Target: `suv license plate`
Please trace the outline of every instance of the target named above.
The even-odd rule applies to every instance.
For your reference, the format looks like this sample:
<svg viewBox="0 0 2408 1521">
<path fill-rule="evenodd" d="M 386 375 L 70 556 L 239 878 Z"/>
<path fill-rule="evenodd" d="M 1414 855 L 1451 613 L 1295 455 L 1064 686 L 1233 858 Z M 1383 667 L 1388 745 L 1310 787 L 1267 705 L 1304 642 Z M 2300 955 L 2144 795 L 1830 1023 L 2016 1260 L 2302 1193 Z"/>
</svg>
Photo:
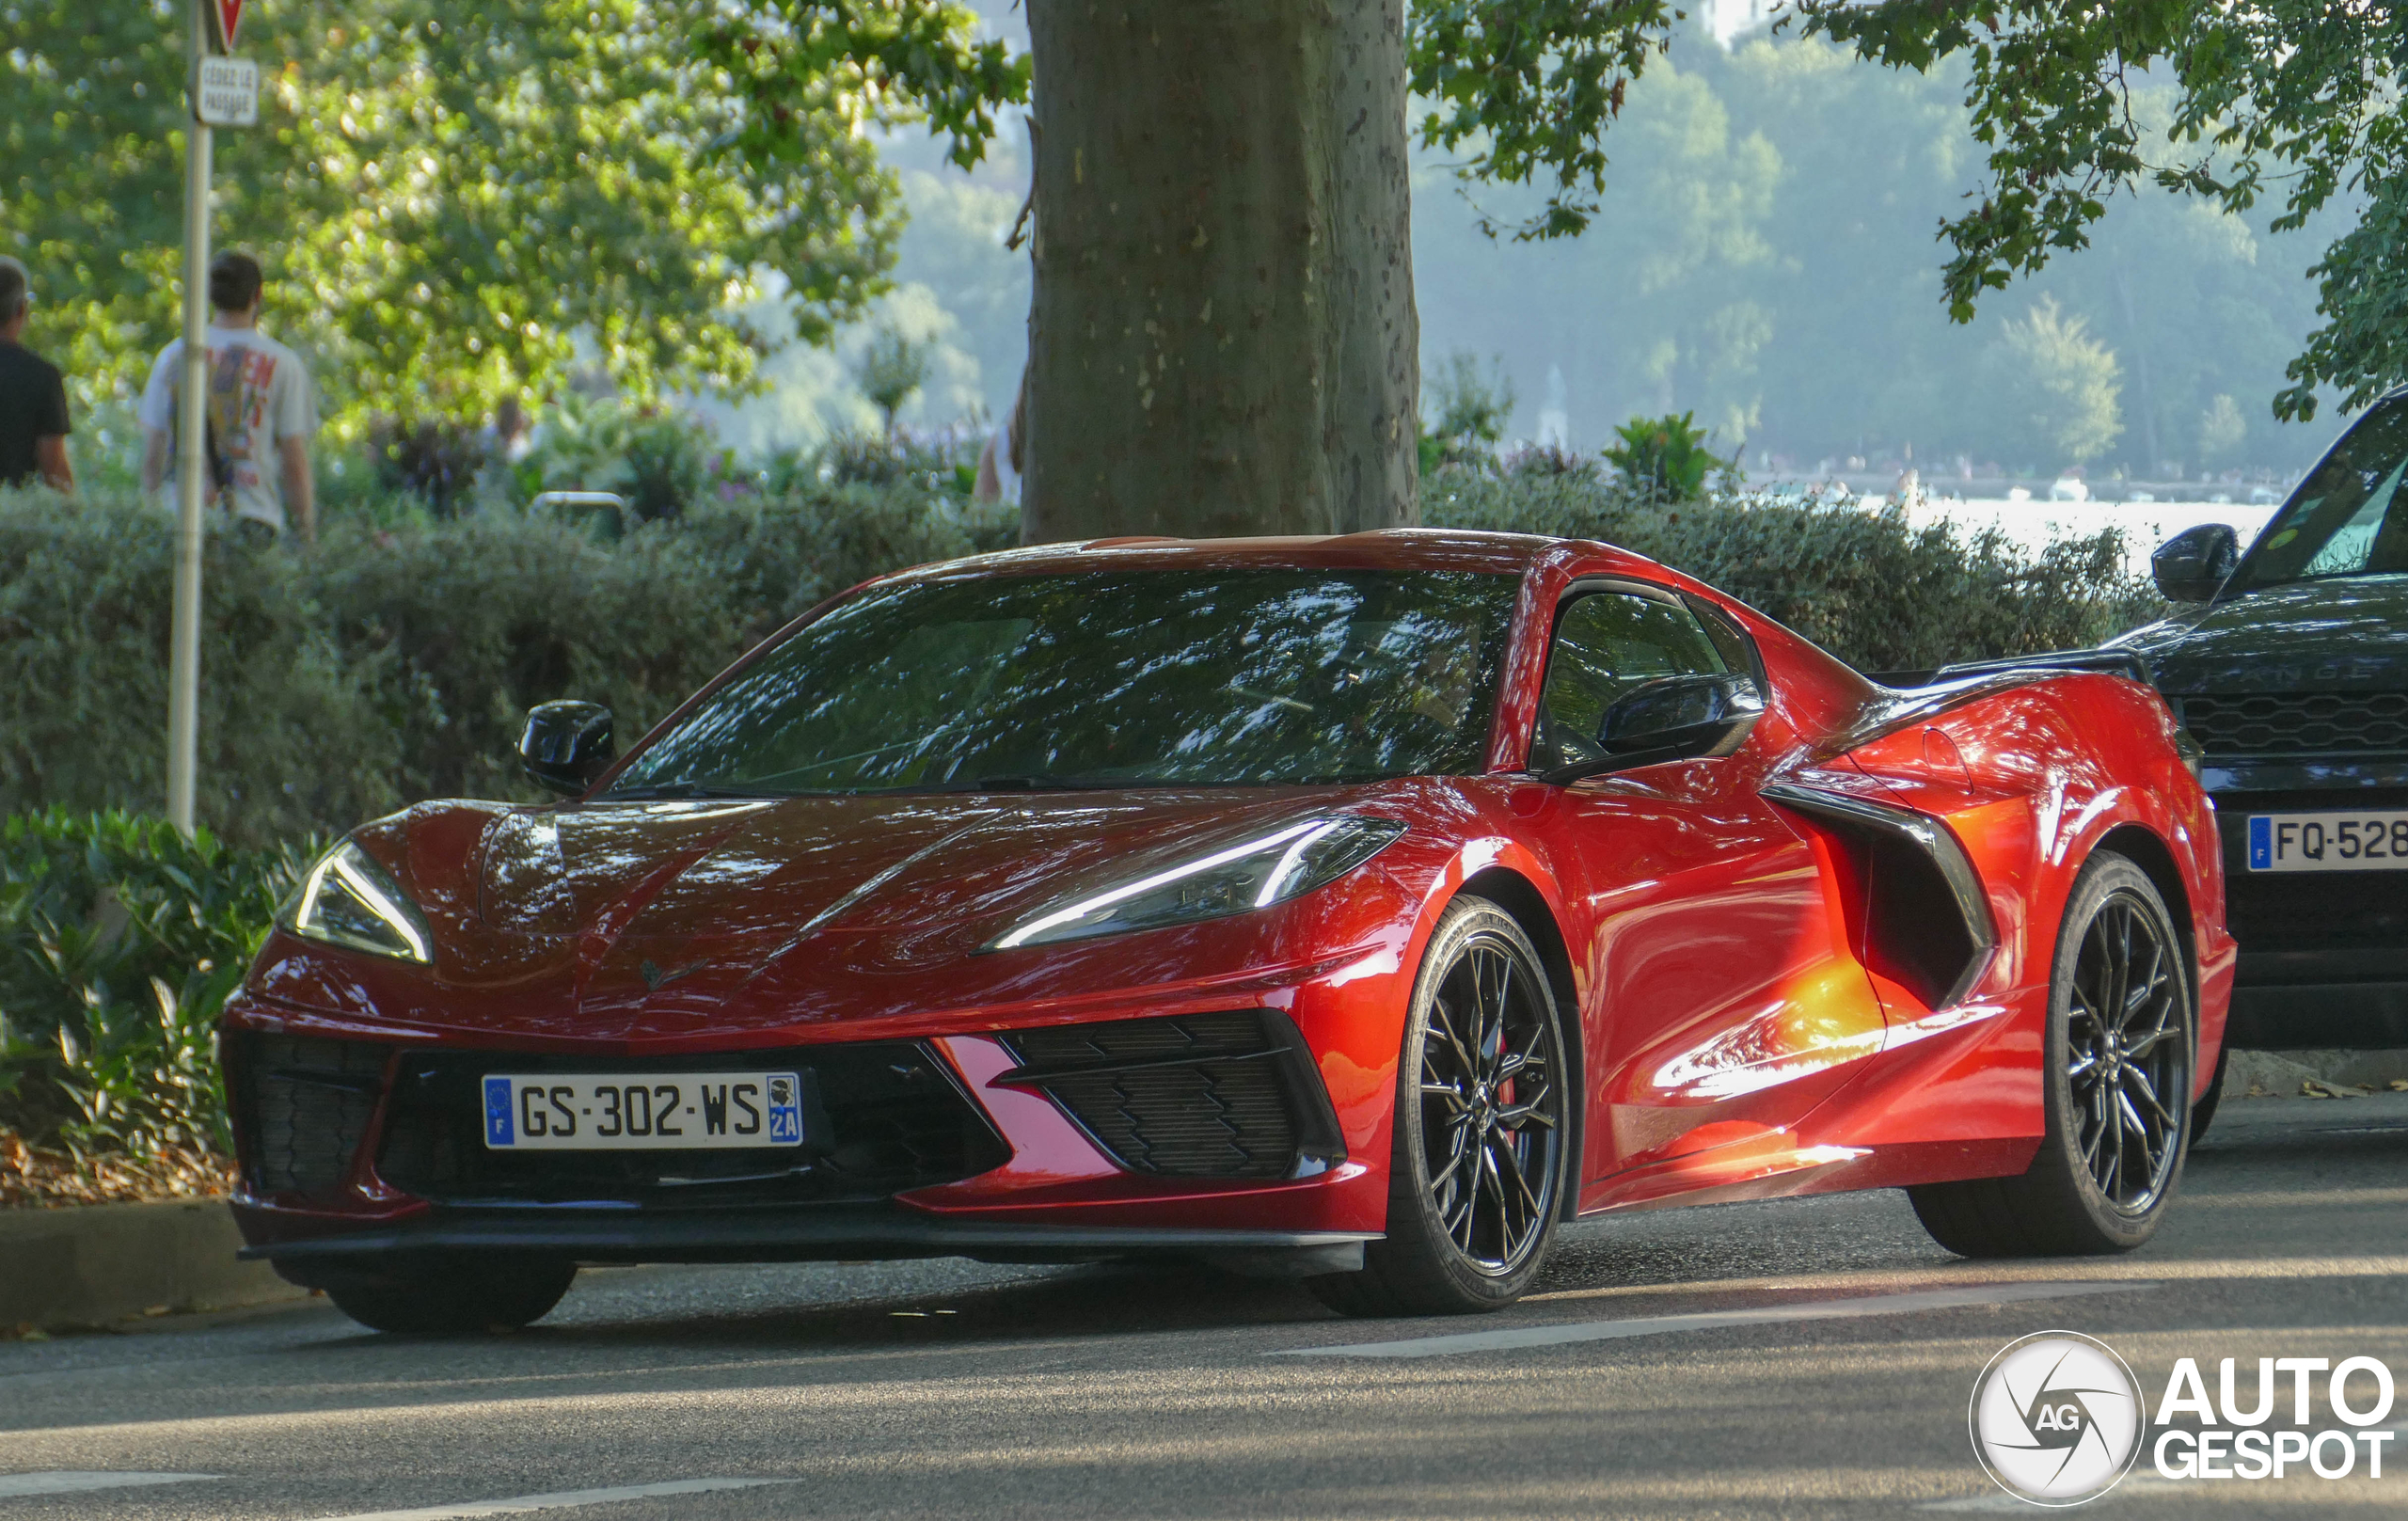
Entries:
<svg viewBox="0 0 2408 1521">
<path fill-rule="evenodd" d="M 483 1077 L 484 1142 L 489 1150 L 708 1149 L 790 1148 L 802 1144 L 801 1085 L 797 1072 L 684 1072 L 672 1073 L 553 1073 Z"/>
<path fill-rule="evenodd" d="M 2408 870 L 2408 811 L 2377 811 L 2362 813 L 2280 814 L 2250 816 L 2246 820 L 2246 867 L 2251 873 Z"/>
</svg>

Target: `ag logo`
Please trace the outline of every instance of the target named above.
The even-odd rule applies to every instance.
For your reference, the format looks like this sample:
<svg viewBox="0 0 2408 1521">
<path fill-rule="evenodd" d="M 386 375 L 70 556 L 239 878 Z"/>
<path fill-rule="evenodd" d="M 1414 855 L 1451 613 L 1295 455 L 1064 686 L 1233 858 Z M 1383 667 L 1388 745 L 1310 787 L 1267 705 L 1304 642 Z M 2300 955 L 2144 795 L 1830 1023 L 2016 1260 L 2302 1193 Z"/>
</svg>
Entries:
<svg viewBox="0 0 2408 1521">
<path fill-rule="evenodd" d="M 2107 1492 L 2131 1469 L 2140 1452 L 2146 1432 L 2144 1397 L 2131 1370 L 2115 1352 L 2094 1339 L 2065 1331 L 2046 1331 L 2013 1341 L 1991 1360 L 1976 1382 L 1969 1415 L 1973 1448 L 1988 1474 L 2009 1493 L 2036 1504 L 2060 1507 L 2081 1504 Z"/>
</svg>

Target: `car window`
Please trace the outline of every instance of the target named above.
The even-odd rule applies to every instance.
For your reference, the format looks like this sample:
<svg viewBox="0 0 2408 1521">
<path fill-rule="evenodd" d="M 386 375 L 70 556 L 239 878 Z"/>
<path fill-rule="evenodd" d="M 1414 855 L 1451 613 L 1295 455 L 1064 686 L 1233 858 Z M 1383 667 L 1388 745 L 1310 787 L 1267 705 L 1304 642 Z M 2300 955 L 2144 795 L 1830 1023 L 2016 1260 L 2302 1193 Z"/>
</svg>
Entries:
<svg viewBox="0 0 2408 1521">
<path fill-rule="evenodd" d="M 1519 578 L 1490 573 L 1282 570 L 1177 570 L 964 578 L 875 587 L 794 633 L 630 760 L 609 796 L 830 793 L 1145 785 L 1279 785 L 1475 772 L 1481 767 Z"/>
<path fill-rule="evenodd" d="M 2383 403 L 2360 420 L 2302 483 L 2253 548 L 2238 583 L 2244 590 L 2301 580 L 2350 576 L 2408 572 L 2408 507 L 2400 502 L 2400 483 L 2408 469 L 2408 402 Z"/>
<path fill-rule="evenodd" d="M 1581 595 L 1562 609 L 1551 650 L 1532 752 L 1531 768 L 1543 770 L 1597 760 L 1604 753 L 1596 741 L 1606 710 L 1622 694 L 1646 682 L 1669 675 L 1726 673 L 1731 667 L 1695 614 L 1683 606 L 1628 593 L 1598 592 Z"/>
</svg>

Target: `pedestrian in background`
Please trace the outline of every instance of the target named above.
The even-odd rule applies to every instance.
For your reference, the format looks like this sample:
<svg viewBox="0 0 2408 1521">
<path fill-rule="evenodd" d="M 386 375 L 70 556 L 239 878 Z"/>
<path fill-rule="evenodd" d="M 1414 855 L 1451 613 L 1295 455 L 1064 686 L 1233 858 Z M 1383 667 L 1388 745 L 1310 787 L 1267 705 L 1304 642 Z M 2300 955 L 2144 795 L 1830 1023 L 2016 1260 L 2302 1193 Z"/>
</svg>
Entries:
<svg viewBox="0 0 2408 1521">
<path fill-rule="evenodd" d="M 62 372 L 21 345 L 20 339 L 28 319 L 31 298 L 27 272 L 17 260 L 0 255 L 0 485 L 23 485 L 38 478 L 63 493 L 72 493 L 74 483 L 65 441 L 71 428 Z"/>
<path fill-rule="evenodd" d="M 247 254 L 228 251 L 212 261 L 208 291 L 214 316 L 206 336 L 208 353 L 205 440 L 209 497 L 239 519 L 278 533 L 292 527 L 305 543 L 315 540 L 314 489 L 309 452 L 317 422 L 311 382 L 298 355 L 256 329 L 264 281 L 259 262 Z M 148 435 L 142 482 L 147 492 L 157 492 L 170 474 L 183 368 L 183 341 L 179 338 L 158 355 L 137 411 Z"/>
<path fill-rule="evenodd" d="M 1020 505 L 1025 462 L 1026 387 L 1024 372 L 1011 412 L 987 440 L 976 467 L 972 496 L 974 500 Z"/>
</svg>

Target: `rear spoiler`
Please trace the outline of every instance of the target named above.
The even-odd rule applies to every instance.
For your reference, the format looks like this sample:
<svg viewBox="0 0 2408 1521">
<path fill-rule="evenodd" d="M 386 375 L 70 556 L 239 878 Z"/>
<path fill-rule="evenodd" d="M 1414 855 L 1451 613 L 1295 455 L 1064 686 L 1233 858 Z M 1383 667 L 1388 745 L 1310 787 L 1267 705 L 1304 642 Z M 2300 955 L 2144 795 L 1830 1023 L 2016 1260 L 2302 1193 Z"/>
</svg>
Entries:
<svg viewBox="0 0 2408 1521">
<path fill-rule="evenodd" d="M 2142 653 L 2131 649 L 2093 648 L 2065 651 L 2042 652 L 2021 656 L 1953 663 L 1928 670 L 1867 673 L 1868 679 L 1893 689 L 1921 688 L 1969 677 L 2012 671 L 2087 671 L 2124 674 L 2145 685 L 2154 686 L 2153 673 Z"/>
</svg>

